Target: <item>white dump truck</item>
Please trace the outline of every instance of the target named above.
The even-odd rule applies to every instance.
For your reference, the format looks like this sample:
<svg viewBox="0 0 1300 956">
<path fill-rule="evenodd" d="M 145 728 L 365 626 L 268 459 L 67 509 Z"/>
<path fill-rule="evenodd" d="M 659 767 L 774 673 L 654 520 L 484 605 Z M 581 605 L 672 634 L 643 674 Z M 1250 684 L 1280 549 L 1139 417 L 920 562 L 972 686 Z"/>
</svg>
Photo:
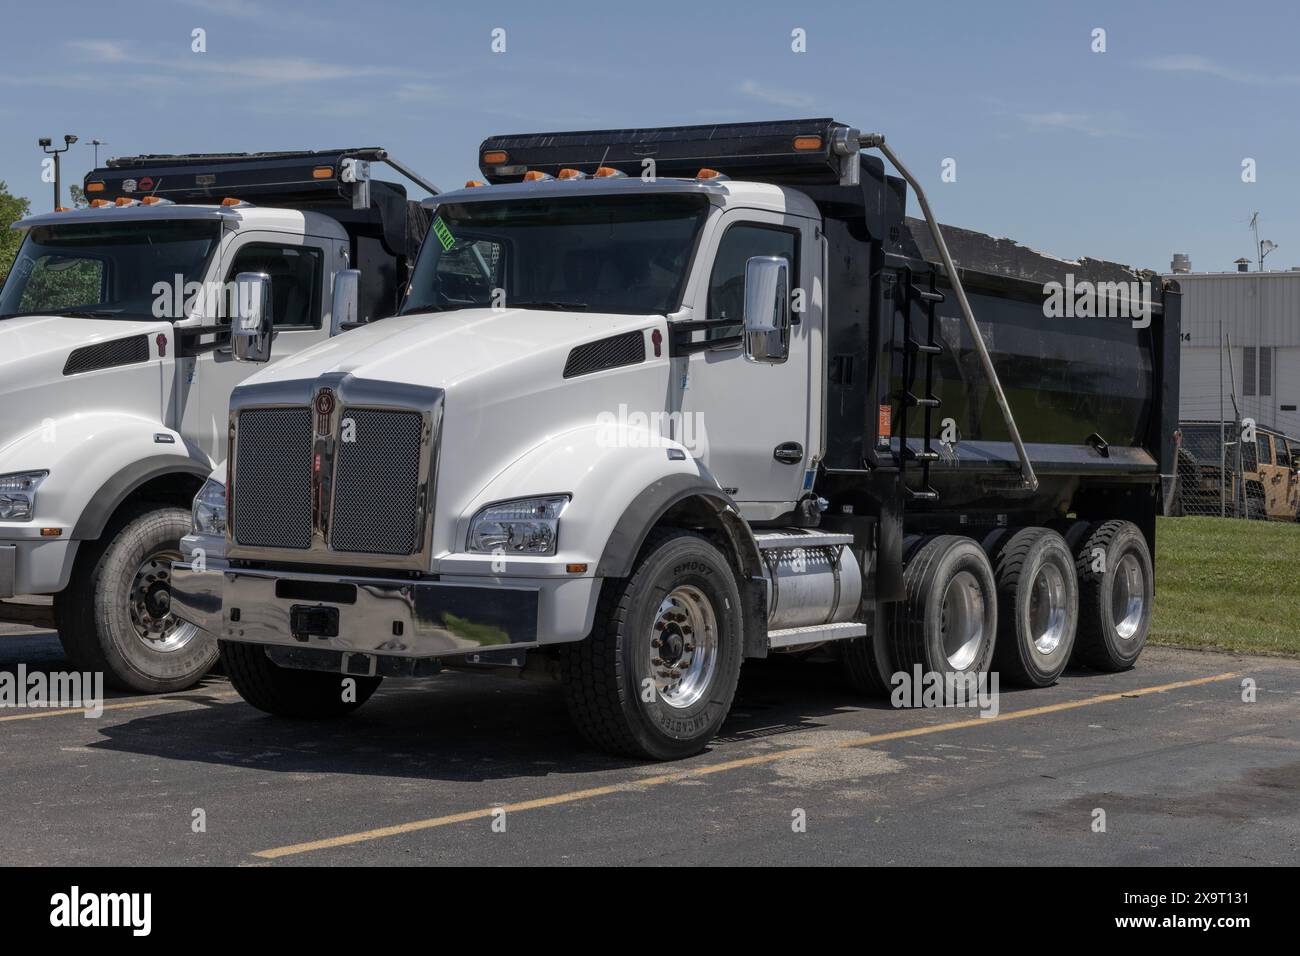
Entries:
<svg viewBox="0 0 1300 956">
<path fill-rule="evenodd" d="M 116 159 L 88 174 L 83 185 L 90 206 L 33 216 L 14 225 L 26 233 L 0 297 L 0 619 L 56 627 L 67 654 L 78 667 L 102 672 L 113 686 L 149 692 L 171 691 L 193 684 L 217 659 L 215 640 L 170 613 L 170 562 L 190 524 L 190 504 L 215 463 L 225 458 L 227 401 L 233 388 L 257 368 L 232 355 L 228 299 L 238 273 L 267 275 L 272 293 L 266 312 L 278 359 L 288 359 L 349 327 L 395 313 L 428 217 L 399 184 L 370 179 L 370 163 L 393 162 L 381 148 L 315 152 L 157 156 Z M 5 600 L 25 595 L 54 595 L 53 606 Z"/>
<path fill-rule="evenodd" d="M 979 678 L 995 669 L 1008 682 L 1051 684 L 1072 658 L 1109 670 L 1132 666 L 1147 639 L 1153 595 L 1154 514 L 1175 470 L 1170 426 L 1177 409 L 1178 295 L 1157 283 L 1143 320 L 1047 317 L 1042 277 L 980 272 L 973 246 L 958 267 L 919 190 L 927 225 L 903 216 L 910 176 L 882 138 L 829 119 L 491 137 L 478 157 L 485 180 L 428 201 L 434 217 L 399 316 L 272 365 L 235 389 L 230 409 L 231 456 L 200 491 L 173 585 L 176 612 L 220 638 L 225 669 L 244 700 L 275 715 L 340 716 L 364 702 L 385 676 L 431 676 L 444 667 L 486 667 L 561 680 L 574 722 L 592 744 L 614 752 L 664 760 L 699 752 L 728 716 L 743 659 L 821 646 L 839 652 L 855 686 L 881 691 L 896 672 Z M 239 324 L 248 355 L 266 357 L 262 278 L 250 277 Z M 1114 266 L 1106 282 L 1140 277 Z M 904 178 L 886 175 L 879 148 Z"/>
</svg>

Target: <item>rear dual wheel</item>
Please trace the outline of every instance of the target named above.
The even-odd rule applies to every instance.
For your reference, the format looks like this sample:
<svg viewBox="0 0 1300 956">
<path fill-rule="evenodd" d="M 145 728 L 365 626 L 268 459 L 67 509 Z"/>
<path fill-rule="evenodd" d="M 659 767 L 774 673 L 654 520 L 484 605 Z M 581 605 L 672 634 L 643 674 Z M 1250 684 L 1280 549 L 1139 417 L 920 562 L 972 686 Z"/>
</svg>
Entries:
<svg viewBox="0 0 1300 956">
<path fill-rule="evenodd" d="M 943 676 L 946 698 L 958 682 L 980 681 L 990 668 L 995 646 L 998 613 L 994 573 L 986 552 L 976 541 L 962 536 L 942 535 L 920 541 L 904 568 L 904 599 L 891 605 L 884 617 L 886 632 L 883 636 L 895 670 L 914 680 L 918 667 L 923 676 L 935 674 Z"/>
<path fill-rule="evenodd" d="M 1054 531 L 1044 528 L 1024 528 L 1011 536 L 995 554 L 995 573 L 998 587 L 999 629 L 994 661 L 1001 678 L 1022 686 L 1042 687 L 1054 683 L 1069 663 L 1076 638 L 1078 621 L 1078 585 L 1074 557 L 1064 538 Z"/>
<path fill-rule="evenodd" d="M 1080 624 L 1073 660 L 1098 670 L 1114 672 L 1131 668 L 1142 652 L 1150 631 L 1154 589 L 1153 563 L 1144 535 L 1133 523 L 1113 519 L 1090 527 L 1075 555 L 1079 584 Z"/>
</svg>

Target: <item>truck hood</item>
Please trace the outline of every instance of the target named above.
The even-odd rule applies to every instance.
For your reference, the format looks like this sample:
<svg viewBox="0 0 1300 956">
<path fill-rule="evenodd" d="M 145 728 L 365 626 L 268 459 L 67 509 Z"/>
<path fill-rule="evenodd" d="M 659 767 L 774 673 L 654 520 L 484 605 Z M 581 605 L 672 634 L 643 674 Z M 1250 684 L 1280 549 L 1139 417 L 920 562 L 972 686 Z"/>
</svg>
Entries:
<svg viewBox="0 0 1300 956">
<path fill-rule="evenodd" d="M 558 357 L 560 368 L 572 347 L 636 329 L 664 326 L 665 318 L 660 315 L 558 312 L 530 309 L 467 309 L 444 313 L 424 313 L 384 319 L 336 337 L 262 370 L 246 382 L 248 386 L 277 381 L 313 380 L 328 372 L 344 372 L 362 378 L 449 389 L 473 379 L 520 363 L 550 365 Z"/>
<path fill-rule="evenodd" d="M 157 361 L 156 334 L 166 333 L 170 344 L 173 337 L 170 325 L 164 322 L 81 318 L 53 315 L 38 315 L 0 319 L 0 406 L 7 414 L 0 416 L 0 450 L 16 437 L 48 420 L 52 420 L 90 408 L 101 409 L 106 405 L 156 417 L 161 413 L 157 371 L 152 372 L 152 388 L 140 389 L 133 380 L 128 387 L 121 379 L 138 377 L 144 367 Z M 74 350 L 145 335 L 150 360 L 64 376 L 64 370 Z"/>
</svg>

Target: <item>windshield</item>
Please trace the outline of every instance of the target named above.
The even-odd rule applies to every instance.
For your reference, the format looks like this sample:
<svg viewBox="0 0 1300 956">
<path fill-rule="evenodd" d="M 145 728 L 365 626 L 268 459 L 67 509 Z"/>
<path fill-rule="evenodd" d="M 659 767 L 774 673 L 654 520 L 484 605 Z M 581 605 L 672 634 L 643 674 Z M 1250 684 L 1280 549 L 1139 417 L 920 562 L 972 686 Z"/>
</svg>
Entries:
<svg viewBox="0 0 1300 956">
<path fill-rule="evenodd" d="M 704 196 L 678 194 L 644 196 L 597 195 L 441 204 L 411 281 L 403 312 L 483 307 L 536 308 L 630 314 L 666 314 L 679 309 L 688 270 L 708 204 Z"/>
<path fill-rule="evenodd" d="M 170 290 L 179 275 L 182 285 L 202 280 L 209 257 L 219 241 L 219 225 L 212 221 L 182 220 L 152 220 L 135 222 L 73 223 L 33 228 L 26 237 L 0 294 L 0 317 L 24 314 L 69 314 L 108 318 L 155 319 L 156 283 L 165 282 Z"/>
</svg>

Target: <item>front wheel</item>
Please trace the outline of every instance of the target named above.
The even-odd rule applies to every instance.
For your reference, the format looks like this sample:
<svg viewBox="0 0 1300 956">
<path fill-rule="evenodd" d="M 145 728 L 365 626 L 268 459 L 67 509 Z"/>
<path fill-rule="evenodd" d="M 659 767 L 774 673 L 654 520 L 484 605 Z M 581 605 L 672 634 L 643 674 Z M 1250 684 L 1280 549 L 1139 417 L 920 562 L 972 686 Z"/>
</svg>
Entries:
<svg viewBox="0 0 1300 956">
<path fill-rule="evenodd" d="M 232 685 L 245 701 L 258 709 L 276 716 L 311 719 L 326 719 L 344 716 L 363 705 L 382 682 L 382 677 L 358 676 L 285 668 L 274 663 L 261 645 L 220 641 L 221 658 Z"/>
<path fill-rule="evenodd" d="M 723 553 L 703 536 L 679 529 L 653 533 L 630 578 L 604 581 L 593 632 L 584 640 L 563 648 L 562 676 L 569 713 L 580 732 L 595 747 L 618 754 L 660 760 L 684 758 L 702 751 L 724 722 L 735 694 L 743 651 L 740 595 L 736 577 Z"/>
<path fill-rule="evenodd" d="M 100 541 L 83 542 L 68 587 L 55 597 L 55 615 L 60 641 L 75 667 L 104 673 L 106 683 L 118 689 L 155 693 L 175 692 L 193 686 L 211 667 L 217 658 L 216 640 L 193 624 L 181 620 L 171 613 L 171 561 L 181 559 L 179 539 L 190 531 L 191 517 L 184 509 L 166 507 L 140 509 L 113 523 Z"/>
</svg>

